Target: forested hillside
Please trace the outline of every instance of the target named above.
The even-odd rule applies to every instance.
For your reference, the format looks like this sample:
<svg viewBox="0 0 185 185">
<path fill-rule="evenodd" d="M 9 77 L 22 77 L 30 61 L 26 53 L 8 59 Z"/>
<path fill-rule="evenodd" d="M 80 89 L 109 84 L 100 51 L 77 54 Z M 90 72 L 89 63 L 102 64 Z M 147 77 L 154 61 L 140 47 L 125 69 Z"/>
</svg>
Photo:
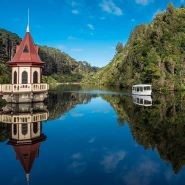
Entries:
<svg viewBox="0 0 185 185">
<path fill-rule="evenodd" d="M 89 72 L 93 72 L 97 70 L 97 68 L 96 67 L 92 67 L 86 62 L 77 61 L 65 53 L 57 49 L 45 46 L 39 46 L 39 53 L 40 57 L 45 63 L 44 67 L 43 68 L 43 74 L 51 79 L 54 79 L 59 82 L 73 82 L 77 81 L 77 82 L 81 81 L 82 78 L 85 73 Z M 0 83 L 9 83 L 10 81 L 10 69 L 7 65 L 6 62 L 8 61 L 14 56 L 16 48 L 16 45 L 20 43 L 21 39 L 18 35 L 8 31 L 4 29 L 0 29 L 0 74 L 1 78 L 0 79 Z M 43 79 L 47 80 L 47 77 Z"/>
<path fill-rule="evenodd" d="M 151 24 L 137 26 L 131 34 L 129 39 L 125 47 L 120 43 L 118 45 L 116 49 L 116 53 L 114 57 L 110 63 L 102 69 L 98 71 L 95 75 L 89 75 L 83 82 L 93 82 L 105 85 L 116 85 L 122 87 L 130 87 L 134 84 L 141 83 L 151 83 L 156 90 L 174 90 L 185 89 L 185 7 L 176 8 L 171 4 L 169 4 L 166 11 L 158 14 L 154 19 Z"/>
</svg>

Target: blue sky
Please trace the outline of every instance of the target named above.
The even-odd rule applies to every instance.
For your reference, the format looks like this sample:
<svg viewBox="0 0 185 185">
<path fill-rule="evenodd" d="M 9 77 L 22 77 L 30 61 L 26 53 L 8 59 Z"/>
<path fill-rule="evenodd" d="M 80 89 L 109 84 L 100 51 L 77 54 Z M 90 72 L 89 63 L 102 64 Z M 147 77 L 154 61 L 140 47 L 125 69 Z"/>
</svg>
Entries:
<svg viewBox="0 0 185 185">
<path fill-rule="evenodd" d="M 0 0 L 0 27 L 4 28 L 16 33 L 22 37 L 24 36 L 27 22 L 27 9 L 30 8 L 30 23 L 32 35 L 36 44 L 40 44 L 58 48 L 67 53 L 77 60 L 85 60 L 92 64 L 100 67 L 105 65 L 111 60 L 115 53 L 115 47 L 118 42 L 126 43 L 131 32 L 134 28 L 137 25 L 150 22 L 157 12 L 164 10 L 169 2 L 173 2 L 176 7 L 177 7 L 185 3 L 185 0 L 105 0 Z"/>
</svg>

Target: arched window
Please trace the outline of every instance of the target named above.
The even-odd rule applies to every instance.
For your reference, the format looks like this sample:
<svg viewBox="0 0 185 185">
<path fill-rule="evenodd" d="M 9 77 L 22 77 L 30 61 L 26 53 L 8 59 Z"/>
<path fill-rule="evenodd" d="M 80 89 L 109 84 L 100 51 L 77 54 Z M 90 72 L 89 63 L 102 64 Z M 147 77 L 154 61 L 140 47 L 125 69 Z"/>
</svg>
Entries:
<svg viewBox="0 0 185 185">
<path fill-rule="evenodd" d="M 14 84 L 17 84 L 17 72 L 15 70 L 14 74 L 14 78 L 13 76 L 14 82 L 13 80 Z"/>
<path fill-rule="evenodd" d="M 38 72 L 36 70 L 33 74 L 33 83 L 38 83 Z"/>
<path fill-rule="evenodd" d="M 28 82 L 28 73 L 25 71 L 23 71 L 22 74 L 22 84 L 27 84 Z"/>
<path fill-rule="evenodd" d="M 17 133 L 17 128 L 16 124 L 13 124 L 13 134 L 16 135 Z"/>
<path fill-rule="evenodd" d="M 26 124 L 22 124 L 22 134 L 25 135 L 28 133 L 28 125 Z"/>
<path fill-rule="evenodd" d="M 36 122 L 34 123 L 33 124 L 33 132 L 36 134 L 38 131 L 38 123 Z"/>
</svg>

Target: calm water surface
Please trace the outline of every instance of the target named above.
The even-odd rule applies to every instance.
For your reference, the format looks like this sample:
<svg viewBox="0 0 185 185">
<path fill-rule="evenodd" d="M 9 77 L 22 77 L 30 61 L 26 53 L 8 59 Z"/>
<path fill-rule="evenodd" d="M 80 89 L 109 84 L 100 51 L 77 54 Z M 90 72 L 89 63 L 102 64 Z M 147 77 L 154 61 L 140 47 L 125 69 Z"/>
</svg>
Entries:
<svg viewBox="0 0 185 185">
<path fill-rule="evenodd" d="M 41 115 L 34 117 L 32 121 L 19 118 L 19 123 L 13 124 L 0 123 L 0 164 L 1 168 L 0 179 L 2 185 L 21 185 L 29 183 L 32 185 L 39 185 L 43 184 L 48 185 L 56 184 L 75 185 L 129 185 L 184 184 L 185 174 L 185 95 L 181 94 L 159 95 L 152 96 L 152 106 L 147 106 L 137 105 L 134 99 L 126 93 L 121 92 L 93 90 L 71 89 L 64 91 L 58 90 L 49 93 L 48 101 L 46 103 L 47 107 L 41 104 L 33 105 L 1 105 L 1 115 L 6 116 L 17 116 L 14 121 L 21 115 Z M 45 119 L 47 114 L 48 120 Z M 23 125 L 20 120 L 25 123 Z"/>
</svg>

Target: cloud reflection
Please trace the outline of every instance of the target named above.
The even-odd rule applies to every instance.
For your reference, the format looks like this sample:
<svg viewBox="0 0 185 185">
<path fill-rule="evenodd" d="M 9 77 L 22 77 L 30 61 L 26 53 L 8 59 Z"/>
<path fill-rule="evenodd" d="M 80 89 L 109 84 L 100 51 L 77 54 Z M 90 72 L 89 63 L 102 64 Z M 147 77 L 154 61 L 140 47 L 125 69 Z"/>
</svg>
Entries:
<svg viewBox="0 0 185 185">
<path fill-rule="evenodd" d="M 107 155 L 105 155 L 103 160 L 101 161 L 101 165 L 103 165 L 106 172 L 109 173 L 115 170 L 120 161 L 121 161 L 125 158 L 126 154 L 126 152 L 124 151 L 119 151 L 117 152 L 111 153 Z"/>
</svg>

